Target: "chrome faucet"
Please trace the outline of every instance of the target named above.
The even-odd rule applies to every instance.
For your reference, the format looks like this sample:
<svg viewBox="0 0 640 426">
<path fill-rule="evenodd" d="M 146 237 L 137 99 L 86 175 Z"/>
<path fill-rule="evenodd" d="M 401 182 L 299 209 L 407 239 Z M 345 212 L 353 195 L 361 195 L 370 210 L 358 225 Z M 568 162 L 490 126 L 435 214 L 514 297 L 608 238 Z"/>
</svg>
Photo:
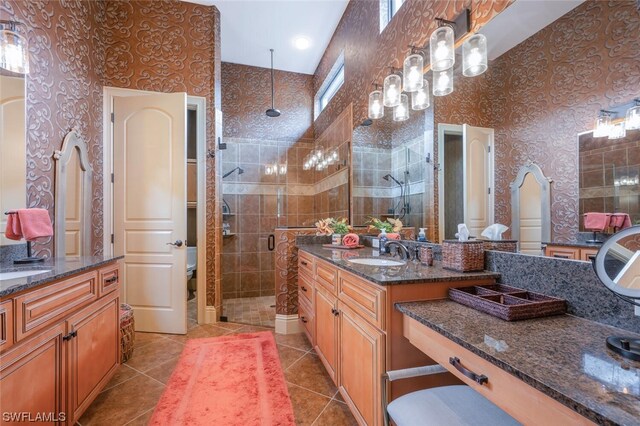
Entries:
<svg viewBox="0 0 640 426">
<path fill-rule="evenodd" d="M 410 259 L 410 255 L 408 250 L 407 247 L 400 242 L 396 240 L 388 240 L 384 245 L 385 248 L 388 249 L 392 246 L 397 246 L 402 254 L 401 256 L 402 260 L 408 260 Z"/>
</svg>

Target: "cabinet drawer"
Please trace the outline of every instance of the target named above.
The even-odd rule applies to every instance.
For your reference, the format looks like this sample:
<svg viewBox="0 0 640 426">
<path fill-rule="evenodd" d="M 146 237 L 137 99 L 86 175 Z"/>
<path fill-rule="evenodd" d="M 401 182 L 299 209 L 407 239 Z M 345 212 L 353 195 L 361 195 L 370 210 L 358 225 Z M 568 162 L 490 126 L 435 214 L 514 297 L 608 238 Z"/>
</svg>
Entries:
<svg viewBox="0 0 640 426">
<path fill-rule="evenodd" d="M 411 343 L 436 362 L 447 369 L 459 379 L 497 405 L 523 424 L 558 425 L 581 425 L 592 424 L 589 420 L 563 405 L 517 378 L 415 320 L 404 315 L 403 320 L 403 334 Z M 457 369 L 450 361 L 453 357 L 458 358 L 460 367 L 486 376 L 488 381 L 482 385 L 473 380 Z"/>
<path fill-rule="evenodd" d="M 303 274 L 299 274 L 298 279 L 298 293 L 299 299 L 304 299 L 308 303 L 311 308 L 313 308 L 313 294 L 314 286 L 313 281 Z"/>
<path fill-rule="evenodd" d="M 316 260 L 315 270 L 316 282 L 322 285 L 333 294 L 337 296 L 337 268 L 332 265 L 324 261 Z"/>
<path fill-rule="evenodd" d="M 112 291 L 117 289 L 120 283 L 119 278 L 120 277 L 119 270 L 119 264 L 116 263 L 115 265 L 111 265 L 106 267 L 99 270 L 99 280 L 98 297 L 102 297 L 104 295 Z"/>
<path fill-rule="evenodd" d="M 302 251 L 298 251 L 298 269 L 299 273 L 306 273 L 308 277 L 314 277 L 314 261 L 312 256 Z"/>
<path fill-rule="evenodd" d="M 581 249 L 580 252 L 580 260 L 587 261 L 591 262 L 593 258 L 597 255 L 598 249 Z"/>
<path fill-rule="evenodd" d="M 308 301 L 302 299 L 299 304 L 298 309 L 299 318 L 304 331 L 308 338 L 310 343 L 314 346 L 315 340 L 315 323 L 312 309 Z"/>
<path fill-rule="evenodd" d="M 339 299 L 361 316 L 379 329 L 385 329 L 384 307 L 385 301 L 385 291 L 382 289 L 351 274 L 345 272 L 341 270 L 339 273 Z"/>
<path fill-rule="evenodd" d="M 13 309 L 13 305 L 12 300 L 7 300 L 0 303 L 0 351 L 4 351 L 13 345 L 14 336 L 13 335 L 14 328 Z"/>
<path fill-rule="evenodd" d="M 46 326 L 51 324 L 79 308 L 87 305 L 98 298 L 97 271 L 93 271 L 29 292 L 15 298 L 16 304 L 15 316 L 16 320 L 16 342 L 21 340 Z"/>
<path fill-rule="evenodd" d="M 547 246 L 545 252 L 546 256 L 551 257 L 564 259 L 568 259 L 579 260 L 579 249 L 569 247 Z"/>
</svg>

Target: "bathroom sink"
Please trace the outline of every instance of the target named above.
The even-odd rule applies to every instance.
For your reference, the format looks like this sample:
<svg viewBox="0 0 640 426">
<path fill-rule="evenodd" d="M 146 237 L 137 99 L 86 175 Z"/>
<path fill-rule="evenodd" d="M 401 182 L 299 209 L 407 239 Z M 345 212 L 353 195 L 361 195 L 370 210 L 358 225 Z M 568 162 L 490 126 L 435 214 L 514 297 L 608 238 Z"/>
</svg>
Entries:
<svg viewBox="0 0 640 426">
<path fill-rule="evenodd" d="M 348 259 L 349 262 L 357 264 L 373 266 L 403 266 L 406 262 L 387 259 L 373 258 L 354 258 L 352 259 Z"/>
<path fill-rule="evenodd" d="M 27 277 L 35 275 L 42 274 L 50 272 L 50 270 L 21 270 L 23 271 L 4 272 L 0 273 L 0 281 L 14 279 Z"/>
</svg>

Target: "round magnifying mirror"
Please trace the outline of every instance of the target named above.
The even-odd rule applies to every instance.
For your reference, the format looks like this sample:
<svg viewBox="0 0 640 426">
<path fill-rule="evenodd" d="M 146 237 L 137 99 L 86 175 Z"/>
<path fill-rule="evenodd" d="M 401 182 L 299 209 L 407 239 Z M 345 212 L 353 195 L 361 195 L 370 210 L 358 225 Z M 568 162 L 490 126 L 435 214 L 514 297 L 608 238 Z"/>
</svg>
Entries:
<svg viewBox="0 0 640 426">
<path fill-rule="evenodd" d="M 610 290 L 620 298 L 636 306 L 640 306 L 640 226 L 633 226 L 617 233 L 608 239 L 599 250 L 594 261 L 594 269 L 601 282 Z M 627 358 L 640 361 L 640 340 L 616 336 L 607 337 L 607 346 L 612 350 Z"/>
</svg>

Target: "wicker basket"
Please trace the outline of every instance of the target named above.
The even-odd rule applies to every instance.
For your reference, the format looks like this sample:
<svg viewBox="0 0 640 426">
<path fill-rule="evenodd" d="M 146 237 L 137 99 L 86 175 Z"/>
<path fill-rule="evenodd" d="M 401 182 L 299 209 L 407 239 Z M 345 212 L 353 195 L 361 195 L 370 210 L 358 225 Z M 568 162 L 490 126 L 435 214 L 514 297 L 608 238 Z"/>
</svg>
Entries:
<svg viewBox="0 0 640 426">
<path fill-rule="evenodd" d="M 121 342 L 121 362 L 123 363 L 130 359 L 133 353 L 135 336 L 134 325 L 134 316 L 132 306 L 125 304 L 121 304 L 120 309 L 120 320 Z"/>
<path fill-rule="evenodd" d="M 506 252 L 517 252 L 517 240 L 483 240 L 485 250 L 501 251 Z"/>
<path fill-rule="evenodd" d="M 442 246 L 443 268 L 453 270 L 460 272 L 465 272 L 480 271 L 484 270 L 484 243 L 479 240 L 468 241 L 448 240 L 444 240 Z"/>
</svg>

